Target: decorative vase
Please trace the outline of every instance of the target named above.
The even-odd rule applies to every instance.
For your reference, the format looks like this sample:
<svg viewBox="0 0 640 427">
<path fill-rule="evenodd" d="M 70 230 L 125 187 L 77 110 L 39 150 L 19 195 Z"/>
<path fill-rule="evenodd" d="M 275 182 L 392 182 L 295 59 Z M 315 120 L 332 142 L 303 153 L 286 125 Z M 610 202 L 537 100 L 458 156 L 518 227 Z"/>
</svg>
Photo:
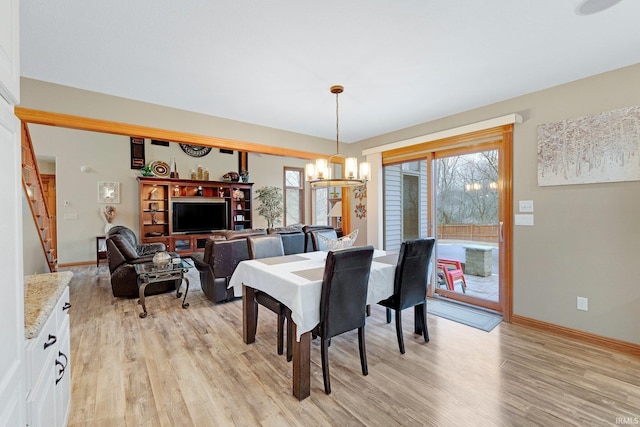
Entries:
<svg viewBox="0 0 640 427">
<path fill-rule="evenodd" d="M 171 256 L 166 252 L 160 251 L 162 252 L 157 252 L 153 257 L 153 263 L 157 266 L 164 266 L 168 265 L 171 261 Z"/>
</svg>

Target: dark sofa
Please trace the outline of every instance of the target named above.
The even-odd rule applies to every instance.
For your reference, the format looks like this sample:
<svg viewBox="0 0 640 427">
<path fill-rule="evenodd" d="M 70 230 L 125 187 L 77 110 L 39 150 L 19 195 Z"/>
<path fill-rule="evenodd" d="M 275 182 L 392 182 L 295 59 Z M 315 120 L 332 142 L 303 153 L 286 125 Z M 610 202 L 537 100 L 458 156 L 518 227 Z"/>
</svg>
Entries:
<svg viewBox="0 0 640 427">
<path fill-rule="evenodd" d="M 252 235 L 265 235 L 267 230 L 249 229 L 238 231 L 227 231 L 217 232 L 209 238 L 205 245 L 205 252 L 191 255 L 195 265 L 200 274 L 202 290 L 209 299 L 216 303 L 228 301 L 234 298 L 233 289 L 227 289 L 230 278 L 239 262 L 249 259 L 248 247 L 246 237 Z M 319 230 L 333 230 L 333 227 L 321 226 L 291 226 L 268 229 L 269 234 L 281 234 L 285 255 L 307 252 L 313 250 L 311 238 L 302 230 L 306 229 L 307 233 Z"/>
<path fill-rule="evenodd" d="M 138 244 L 134 232 L 125 226 L 115 226 L 109 231 L 106 242 L 111 280 L 112 292 L 115 297 L 139 297 L 138 276 L 135 270 L 135 264 L 147 262 L 152 262 L 155 253 L 166 250 L 165 244 L 161 243 Z M 151 284 L 146 287 L 145 295 L 153 295 L 173 291 L 180 285 L 180 281 L 171 280 Z"/>
<path fill-rule="evenodd" d="M 266 235 L 266 230 L 249 229 L 240 231 L 229 231 L 218 233 L 210 237 L 206 243 L 204 253 L 196 253 L 191 256 L 200 275 L 201 286 L 204 294 L 212 301 L 216 303 L 227 301 L 234 298 L 233 289 L 227 289 L 229 279 L 239 262 L 249 259 L 246 237 L 250 235 Z"/>
<path fill-rule="evenodd" d="M 282 239 L 285 255 L 300 253 L 305 252 L 305 237 L 301 226 L 289 226 L 285 227 L 280 227 L 267 230 L 269 234 L 279 234 Z"/>
</svg>

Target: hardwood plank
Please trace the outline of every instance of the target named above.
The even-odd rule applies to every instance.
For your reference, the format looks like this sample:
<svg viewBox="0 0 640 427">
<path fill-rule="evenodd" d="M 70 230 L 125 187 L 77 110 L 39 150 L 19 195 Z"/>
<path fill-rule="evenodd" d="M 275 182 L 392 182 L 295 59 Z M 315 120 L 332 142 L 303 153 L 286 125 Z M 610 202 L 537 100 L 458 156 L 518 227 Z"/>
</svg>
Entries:
<svg viewBox="0 0 640 427">
<path fill-rule="evenodd" d="M 403 319 L 406 354 L 399 354 L 393 323 L 387 325 L 383 308 L 374 305 L 366 327 L 369 376 L 361 375 L 356 332 L 333 338 L 329 353 L 332 378 L 332 395 L 324 395 L 318 339 L 310 342 L 310 397 L 300 402 L 291 394 L 292 364 L 276 354 L 276 317 L 265 311 L 260 314 L 254 344 L 243 343 L 241 300 L 216 305 L 208 301 L 196 284 L 188 293 L 189 308 L 184 311 L 174 293 L 152 296 L 147 301 L 149 316 L 140 320 L 137 300 L 112 298 L 107 266 L 75 266 L 71 290 L 72 399 L 69 426 L 134 425 L 138 426 L 275 425 L 482 425 L 493 426 L 528 425 L 615 425 L 617 417 L 639 417 L 640 413 L 640 357 L 526 327 L 504 323 L 488 333 L 428 314 L 429 344 L 413 332 L 413 311 L 405 310 Z"/>
</svg>

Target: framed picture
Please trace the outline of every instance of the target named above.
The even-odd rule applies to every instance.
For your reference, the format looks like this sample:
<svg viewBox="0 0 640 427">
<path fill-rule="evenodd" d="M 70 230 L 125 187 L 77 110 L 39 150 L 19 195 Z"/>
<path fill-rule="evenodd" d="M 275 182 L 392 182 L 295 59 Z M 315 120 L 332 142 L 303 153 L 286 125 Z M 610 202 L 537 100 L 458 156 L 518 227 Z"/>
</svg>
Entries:
<svg viewBox="0 0 640 427">
<path fill-rule="evenodd" d="M 102 182 L 98 182 L 98 203 L 110 203 L 115 204 L 120 203 L 120 182 Z"/>
<path fill-rule="evenodd" d="M 144 138 L 134 137 L 130 137 L 131 164 L 131 169 L 142 169 L 145 163 L 145 151 Z"/>
</svg>

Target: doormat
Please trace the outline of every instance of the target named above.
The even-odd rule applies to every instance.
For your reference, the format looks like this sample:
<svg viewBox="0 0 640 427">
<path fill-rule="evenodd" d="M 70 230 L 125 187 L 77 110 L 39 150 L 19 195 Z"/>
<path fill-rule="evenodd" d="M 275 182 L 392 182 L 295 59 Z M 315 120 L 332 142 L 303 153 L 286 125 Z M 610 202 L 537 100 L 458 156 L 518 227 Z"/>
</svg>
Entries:
<svg viewBox="0 0 640 427">
<path fill-rule="evenodd" d="M 432 299 L 427 299 L 427 312 L 437 316 L 473 327 L 484 331 L 489 332 L 499 324 L 503 320 L 500 315 L 490 313 L 486 311 L 469 306 L 456 303 Z"/>
</svg>

